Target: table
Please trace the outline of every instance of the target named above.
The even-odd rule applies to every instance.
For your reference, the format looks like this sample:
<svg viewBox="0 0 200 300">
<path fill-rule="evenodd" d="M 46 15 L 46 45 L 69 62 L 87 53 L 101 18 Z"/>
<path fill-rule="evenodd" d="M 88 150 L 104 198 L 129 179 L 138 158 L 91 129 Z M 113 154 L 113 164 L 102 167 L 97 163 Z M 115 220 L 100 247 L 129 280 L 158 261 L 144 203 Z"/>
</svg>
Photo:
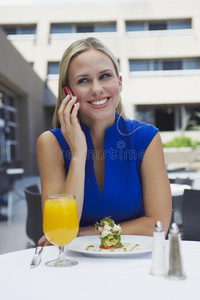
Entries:
<svg viewBox="0 0 200 300">
<path fill-rule="evenodd" d="M 7 168 L 6 171 L 7 174 L 10 175 L 20 175 L 24 174 L 24 169 L 22 168 Z"/>
<path fill-rule="evenodd" d="M 184 190 L 187 189 L 191 189 L 191 186 L 187 185 L 179 184 L 171 183 L 173 184 L 170 184 L 172 196 L 172 201 L 173 215 L 175 223 L 180 226 L 181 224 L 182 226 L 182 208 L 183 198 Z"/>
<path fill-rule="evenodd" d="M 78 300 L 85 299 L 90 300 L 115 299 L 119 300 L 124 299 L 165 300 L 174 299 L 189 300 L 187 299 L 200 300 L 200 242 L 181 241 L 183 261 L 187 279 L 181 281 L 171 280 L 161 277 L 155 277 L 149 274 L 151 266 L 151 253 L 135 258 L 100 258 L 88 257 L 81 254 L 66 250 L 66 255 L 70 258 L 78 260 L 79 265 L 63 269 L 47 267 L 43 264 L 47 261 L 56 258 L 59 250 L 53 246 L 45 247 L 42 256 L 42 262 L 37 268 L 31 269 L 29 265 L 35 249 L 31 249 L 0 255 L 0 299 L 5 300 L 27 300 L 46 299 L 50 300 L 61 299 Z M 166 257 L 168 257 L 168 241 L 166 241 Z"/>
<path fill-rule="evenodd" d="M 200 189 L 200 172 L 189 172 L 186 171 L 182 172 L 168 172 L 168 175 L 169 179 L 177 179 L 175 178 L 188 179 L 186 178 L 193 180 L 192 187 L 194 189 Z"/>
</svg>

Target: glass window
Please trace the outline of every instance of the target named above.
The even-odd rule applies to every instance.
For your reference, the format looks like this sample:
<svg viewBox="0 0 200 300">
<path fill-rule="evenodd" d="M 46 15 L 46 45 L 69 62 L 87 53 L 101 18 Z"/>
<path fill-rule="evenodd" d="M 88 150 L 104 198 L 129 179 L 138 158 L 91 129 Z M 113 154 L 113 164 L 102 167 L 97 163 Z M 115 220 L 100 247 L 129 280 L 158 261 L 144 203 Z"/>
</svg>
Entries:
<svg viewBox="0 0 200 300">
<path fill-rule="evenodd" d="M 56 34 L 67 33 L 71 33 L 73 32 L 72 27 L 71 25 L 61 24 L 52 24 L 51 27 L 51 34 Z"/>
<path fill-rule="evenodd" d="M 36 34 L 36 25 L 17 25 L 15 26 L 3 26 L 3 28 L 7 35 L 21 35 Z"/>
<path fill-rule="evenodd" d="M 59 62 L 51 62 L 49 63 L 48 64 L 48 75 L 59 74 Z"/>
<path fill-rule="evenodd" d="M 7 35 L 12 35 L 16 34 L 16 27 L 12 27 L 8 26 L 10 27 L 3 27 L 4 30 Z"/>
<path fill-rule="evenodd" d="M 199 60 L 197 59 L 187 59 L 186 61 L 185 59 L 184 69 L 198 69 L 199 67 Z"/>
<path fill-rule="evenodd" d="M 129 62 L 130 68 L 130 72 L 133 71 L 146 71 L 173 70 L 189 70 L 200 69 L 200 59 L 198 58 L 192 58 L 194 59 L 190 59 L 170 60 L 143 60 L 139 61 L 130 60 Z"/>
<path fill-rule="evenodd" d="M 0 91 L 0 163 L 11 162 L 18 159 L 18 134 L 17 107 L 17 103 L 16 99 L 8 95 L 6 92 L 4 93 Z M 12 149 L 11 145 L 16 145 Z"/>
<path fill-rule="evenodd" d="M 145 29 L 145 23 L 143 22 L 136 22 L 138 23 L 134 22 L 126 22 L 126 30 L 127 32 L 132 31 L 144 31 Z"/>
<path fill-rule="evenodd" d="M 25 27 L 21 26 L 23 27 L 19 27 L 17 34 L 36 34 L 36 26 L 23 26 Z"/>
<path fill-rule="evenodd" d="M 153 70 L 157 70 L 155 71 L 160 70 L 162 69 L 162 67 L 161 62 L 159 61 L 154 61 L 153 64 Z"/>
<path fill-rule="evenodd" d="M 200 108 L 198 106 L 194 107 L 190 106 L 192 107 L 184 107 L 186 108 L 186 112 L 189 116 L 189 120 L 186 127 L 186 130 L 200 130 Z"/>
<path fill-rule="evenodd" d="M 94 32 L 94 26 L 92 25 L 78 25 L 76 29 L 77 33 L 81 33 Z"/>
<path fill-rule="evenodd" d="M 116 24 L 99 24 L 95 26 L 95 32 L 116 32 Z"/>
<path fill-rule="evenodd" d="M 191 27 L 191 20 L 184 20 L 182 21 L 174 21 L 169 23 L 169 29 L 175 30 L 178 29 L 190 29 Z"/>
<path fill-rule="evenodd" d="M 146 122 L 155 125 L 161 131 L 174 131 L 175 127 L 175 118 L 174 111 L 175 107 L 173 106 L 163 106 L 161 107 L 152 105 L 150 106 L 145 106 L 147 105 L 142 106 L 138 105 L 137 108 L 137 114 L 136 118 L 140 121 L 142 122 Z"/>
<path fill-rule="evenodd" d="M 190 29 L 191 27 L 191 19 L 186 19 L 184 20 L 177 20 L 171 21 L 167 20 L 155 21 L 126 21 L 126 30 L 127 32 L 134 31 L 152 31 L 167 30 L 184 29 Z"/>
<path fill-rule="evenodd" d="M 181 70 L 182 68 L 182 62 L 181 60 L 177 61 L 173 60 L 175 61 L 171 60 L 173 61 L 168 60 L 170 61 L 163 61 L 162 66 L 163 64 L 163 70 Z"/>
<path fill-rule="evenodd" d="M 130 61 L 129 66 L 130 64 L 130 71 L 149 71 L 150 69 L 150 62 L 148 61 Z"/>
<path fill-rule="evenodd" d="M 158 22 L 154 23 L 149 23 L 149 29 L 150 31 L 157 30 L 166 30 L 167 28 L 167 23 L 165 22 L 156 23 Z"/>
</svg>

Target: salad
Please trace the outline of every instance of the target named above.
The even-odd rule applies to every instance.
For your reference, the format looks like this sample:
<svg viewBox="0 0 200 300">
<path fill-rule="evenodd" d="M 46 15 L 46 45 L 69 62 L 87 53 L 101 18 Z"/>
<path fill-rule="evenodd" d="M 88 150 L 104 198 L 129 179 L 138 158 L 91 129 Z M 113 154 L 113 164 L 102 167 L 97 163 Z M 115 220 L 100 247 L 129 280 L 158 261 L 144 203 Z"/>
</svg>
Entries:
<svg viewBox="0 0 200 300">
<path fill-rule="evenodd" d="M 99 231 L 99 236 L 101 240 L 101 243 L 100 248 L 105 249 L 111 249 L 120 248 L 122 247 L 121 240 L 121 236 L 120 234 L 122 230 L 121 229 L 120 225 L 116 225 L 114 221 L 109 217 L 105 217 L 105 218 L 95 224 L 95 228 Z"/>
</svg>

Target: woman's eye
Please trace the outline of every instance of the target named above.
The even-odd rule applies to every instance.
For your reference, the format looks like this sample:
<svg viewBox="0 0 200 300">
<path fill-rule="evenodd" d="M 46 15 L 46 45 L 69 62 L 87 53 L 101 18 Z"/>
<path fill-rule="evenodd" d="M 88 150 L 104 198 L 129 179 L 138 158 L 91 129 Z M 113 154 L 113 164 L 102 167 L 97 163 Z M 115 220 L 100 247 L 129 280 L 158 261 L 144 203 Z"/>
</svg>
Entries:
<svg viewBox="0 0 200 300">
<path fill-rule="evenodd" d="M 103 74 L 100 76 L 100 79 L 105 79 L 111 77 L 111 74 L 107 73 Z"/>
<path fill-rule="evenodd" d="M 80 84 L 89 82 L 89 79 L 87 78 L 82 78 L 80 79 L 79 79 L 78 83 Z"/>
</svg>

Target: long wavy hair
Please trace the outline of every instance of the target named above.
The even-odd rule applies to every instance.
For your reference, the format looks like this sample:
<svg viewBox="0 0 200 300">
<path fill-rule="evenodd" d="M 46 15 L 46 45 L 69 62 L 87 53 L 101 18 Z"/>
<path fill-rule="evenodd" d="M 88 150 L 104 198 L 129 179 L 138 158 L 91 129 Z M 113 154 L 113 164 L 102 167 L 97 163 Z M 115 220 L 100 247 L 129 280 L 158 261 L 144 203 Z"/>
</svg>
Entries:
<svg viewBox="0 0 200 300">
<path fill-rule="evenodd" d="M 95 38 L 91 37 L 87 38 L 76 41 L 69 46 L 64 53 L 62 58 L 60 62 L 60 70 L 59 74 L 58 91 L 58 97 L 53 116 L 53 128 L 58 128 L 61 126 L 59 120 L 58 115 L 58 111 L 62 101 L 63 101 L 63 90 L 64 86 L 69 85 L 68 74 L 68 69 L 70 62 L 73 58 L 86 51 L 90 49 L 100 50 L 104 53 L 109 56 L 113 63 L 116 73 L 117 76 L 119 76 L 119 67 L 117 59 L 114 56 L 107 46 L 105 45 L 99 40 Z M 116 109 L 116 111 L 120 116 L 124 116 L 123 112 L 123 108 L 121 99 L 121 97 L 118 105 Z"/>
</svg>

